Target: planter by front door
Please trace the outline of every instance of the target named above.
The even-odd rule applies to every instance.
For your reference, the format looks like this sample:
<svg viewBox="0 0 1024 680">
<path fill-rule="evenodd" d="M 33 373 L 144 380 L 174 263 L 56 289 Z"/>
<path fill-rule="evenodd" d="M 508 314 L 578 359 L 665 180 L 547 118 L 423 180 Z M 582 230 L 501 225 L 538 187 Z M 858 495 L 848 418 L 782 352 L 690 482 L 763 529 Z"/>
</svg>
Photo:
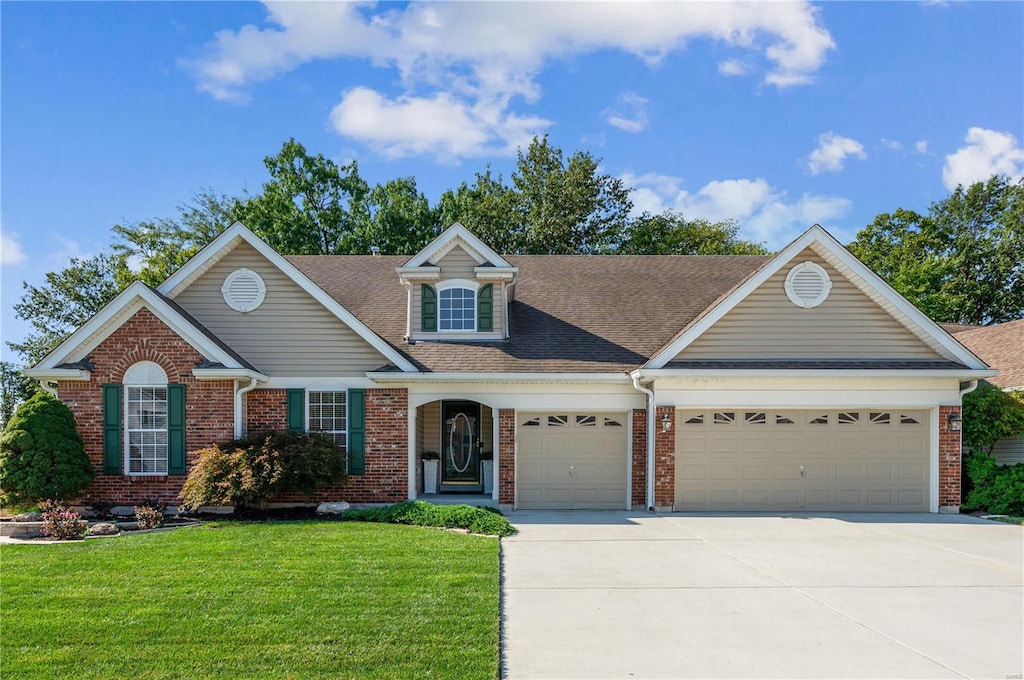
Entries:
<svg viewBox="0 0 1024 680">
<path fill-rule="evenodd" d="M 479 461 L 480 443 L 480 405 L 475 402 L 452 402 L 442 402 L 442 447 L 441 470 L 441 492 L 462 493 L 476 493 L 482 490 Z"/>
<path fill-rule="evenodd" d="M 423 466 L 424 494 L 436 494 L 438 491 L 438 475 L 439 461 L 435 460 L 426 460 L 422 460 Z"/>
</svg>

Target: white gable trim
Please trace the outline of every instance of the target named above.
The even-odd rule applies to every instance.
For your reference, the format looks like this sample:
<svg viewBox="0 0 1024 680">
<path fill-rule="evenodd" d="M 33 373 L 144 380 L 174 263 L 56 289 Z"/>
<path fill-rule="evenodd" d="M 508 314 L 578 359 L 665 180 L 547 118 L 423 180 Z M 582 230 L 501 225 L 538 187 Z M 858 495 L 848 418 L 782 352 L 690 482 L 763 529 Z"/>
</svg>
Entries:
<svg viewBox="0 0 1024 680">
<path fill-rule="evenodd" d="M 241 368 L 239 362 L 229 353 L 219 346 L 146 285 L 136 280 L 126 288 L 91 319 L 75 331 L 32 369 L 37 372 L 55 368 L 66 361 L 80 359 L 110 336 L 140 309 L 146 308 L 180 337 L 205 357 L 231 368 Z"/>
<path fill-rule="evenodd" d="M 806 249 L 811 247 L 872 299 L 924 342 L 948 359 L 958 361 L 972 369 L 987 370 L 987 365 L 936 324 L 855 257 L 819 225 L 814 225 L 777 254 L 771 261 L 723 300 L 690 328 L 653 356 L 642 368 L 661 369 L 742 301 Z"/>
<path fill-rule="evenodd" d="M 402 269 L 414 268 L 422 266 L 429 262 L 435 262 L 449 252 L 456 246 L 461 245 L 479 265 L 489 262 L 496 267 L 512 267 L 509 263 L 491 248 L 462 225 L 456 222 L 443 232 L 411 259 L 403 265 Z"/>
<path fill-rule="evenodd" d="M 187 263 L 158 287 L 159 292 L 172 298 L 187 287 L 191 282 L 234 247 L 237 240 L 245 241 L 367 342 L 392 363 L 404 372 L 417 372 L 413 365 L 298 269 L 241 223 L 236 222 L 202 250 Z"/>
</svg>

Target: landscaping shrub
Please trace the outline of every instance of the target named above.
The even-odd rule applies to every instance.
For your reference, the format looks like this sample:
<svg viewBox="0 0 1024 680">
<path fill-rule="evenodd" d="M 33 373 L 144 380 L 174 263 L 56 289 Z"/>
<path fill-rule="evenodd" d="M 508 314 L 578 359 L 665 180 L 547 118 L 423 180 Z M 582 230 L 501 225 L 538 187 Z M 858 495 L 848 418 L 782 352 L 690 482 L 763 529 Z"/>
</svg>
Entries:
<svg viewBox="0 0 1024 680">
<path fill-rule="evenodd" d="M 215 445 L 198 451 L 198 459 L 188 476 L 181 492 L 181 507 L 193 511 L 202 506 L 232 505 L 240 509 L 267 501 L 275 494 L 292 491 L 312 493 L 321 485 L 342 482 L 346 476 L 344 450 L 329 436 L 313 433 L 272 431 L 259 433 L 221 445 Z"/>
<path fill-rule="evenodd" d="M 67 499 L 75 496 L 93 480 L 94 472 L 77 429 L 73 414 L 65 404 L 47 392 L 40 392 L 19 406 L 0 436 L 0 502 L 17 505 L 34 503 L 46 499 Z"/>
<path fill-rule="evenodd" d="M 992 514 L 1024 515 L 1024 464 L 1005 466 L 999 466 L 993 456 L 979 451 L 974 451 L 965 456 L 964 467 L 972 483 L 972 487 L 965 501 L 966 508 L 976 510 L 986 510 Z"/>
<path fill-rule="evenodd" d="M 69 510 L 62 504 L 55 501 L 47 500 L 40 504 L 43 520 L 41 531 L 45 536 L 59 540 L 72 540 L 84 538 L 88 530 L 88 523 L 82 520 L 79 514 Z"/>
<path fill-rule="evenodd" d="M 473 507 L 465 504 L 455 505 L 437 505 L 421 501 L 406 501 L 387 506 L 348 510 L 340 516 L 341 520 L 386 523 L 393 523 L 423 526 L 466 529 L 473 533 L 497 536 L 508 536 L 517 532 L 499 510 L 488 507 Z"/>
<path fill-rule="evenodd" d="M 134 513 L 139 529 L 154 529 L 163 526 L 165 518 L 164 507 L 157 502 L 149 501 L 135 507 Z"/>
</svg>

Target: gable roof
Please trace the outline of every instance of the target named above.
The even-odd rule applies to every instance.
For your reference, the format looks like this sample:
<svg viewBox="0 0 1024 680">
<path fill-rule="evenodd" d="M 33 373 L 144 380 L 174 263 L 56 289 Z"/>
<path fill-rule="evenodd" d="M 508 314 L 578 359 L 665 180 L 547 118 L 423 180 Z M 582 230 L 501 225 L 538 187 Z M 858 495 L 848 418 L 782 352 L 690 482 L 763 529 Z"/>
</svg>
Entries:
<svg viewBox="0 0 1024 680">
<path fill-rule="evenodd" d="M 455 247 L 461 245 L 472 258 L 480 265 L 490 264 L 495 267 L 511 267 L 508 261 L 459 223 L 455 222 L 420 251 L 400 267 L 404 269 L 424 266 L 436 262 Z"/>
<path fill-rule="evenodd" d="M 329 295 L 307 276 L 241 223 L 236 222 L 205 247 L 157 288 L 160 293 L 172 299 L 228 253 L 240 242 L 246 242 L 362 338 L 402 371 L 411 372 L 416 370 L 413 364 L 391 344 L 375 333 L 336 298 Z"/>
<path fill-rule="evenodd" d="M 1024 389 L 1024 319 L 1014 321 L 983 327 L 977 327 L 956 333 L 956 339 L 994 368 L 1000 370 L 997 375 L 986 380 L 1004 389 Z"/>
<path fill-rule="evenodd" d="M 386 340 L 399 346 L 422 370 L 431 372 L 546 373 L 595 373 L 624 372 L 637 367 L 707 305 L 762 266 L 769 258 L 761 256 L 625 256 L 566 255 L 562 256 L 507 256 L 507 262 L 518 268 L 515 301 L 508 303 L 512 337 L 504 342 L 421 341 L 405 345 L 407 291 L 395 278 L 395 266 L 405 258 L 399 256 L 288 256 L 288 260 Z"/>
<path fill-rule="evenodd" d="M 155 290 L 140 281 L 135 281 L 127 287 L 88 321 L 77 329 L 34 366 L 25 372 L 31 377 L 54 377 L 64 370 L 79 370 L 64 367 L 68 361 L 77 361 L 97 346 L 140 309 L 147 309 L 206 358 L 227 368 L 257 371 L 254 367 L 179 306 Z"/>
<path fill-rule="evenodd" d="M 986 369 L 985 364 L 938 325 L 931 320 L 855 257 L 819 225 L 814 225 L 777 254 L 765 265 L 684 325 L 679 333 L 656 352 L 646 364 L 644 368 L 661 369 L 742 301 L 807 248 L 811 248 L 884 310 L 944 358 L 972 369 Z"/>
</svg>

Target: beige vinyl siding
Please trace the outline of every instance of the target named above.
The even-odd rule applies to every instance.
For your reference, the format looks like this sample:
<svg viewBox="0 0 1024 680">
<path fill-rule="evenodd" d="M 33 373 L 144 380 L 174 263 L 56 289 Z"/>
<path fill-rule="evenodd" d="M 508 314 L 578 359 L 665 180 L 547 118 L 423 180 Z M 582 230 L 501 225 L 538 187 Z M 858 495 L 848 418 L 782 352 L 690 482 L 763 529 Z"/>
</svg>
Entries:
<svg viewBox="0 0 1024 680">
<path fill-rule="evenodd" d="M 456 246 L 449 252 L 442 257 L 439 261 L 434 264 L 440 267 L 441 271 L 441 280 L 454 279 L 462 279 L 475 280 L 475 267 L 480 266 L 472 256 L 460 246 Z"/>
<path fill-rule="evenodd" d="M 997 441 L 993 449 L 992 455 L 996 458 L 997 464 L 1004 465 L 1024 464 L 1024 438 L 1006 438 Z"/>
<path fill-rule="evenodd" d="M 678 355 L 676 359 L 858 359 L 862 358 L 911 359 L 935 359 L 941 357 L 853 285 L 813 251 L 809 247 L 758 288 Z M 806 309 L 798 307 L 788 299 L 783 285 L 791 266 L 810 260 L 826 269 L 832 281 L 832 289 L 827 299 L 817 307 Z"/>
<path fill-rule="evenodd" d="M 272 376 L 357 376 L 390 363 L 385 357 L 248 244 L 241 243 L 177 296 L 175 301 L 262 372 Z M 226 304 L 221 293 L 221 285 L 231 272 L 243 267 L 259 273 L 266 286 L 266 298 L 261 306 L 245 314 L 234 311 Z"/>
</svg>

